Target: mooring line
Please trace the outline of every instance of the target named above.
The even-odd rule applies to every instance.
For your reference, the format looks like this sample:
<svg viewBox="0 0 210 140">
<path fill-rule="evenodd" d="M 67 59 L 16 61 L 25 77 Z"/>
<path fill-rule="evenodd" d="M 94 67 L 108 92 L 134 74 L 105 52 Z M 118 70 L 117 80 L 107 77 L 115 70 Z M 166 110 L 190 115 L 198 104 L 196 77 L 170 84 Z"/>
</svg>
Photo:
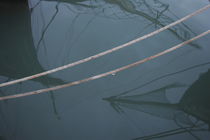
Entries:
<svg viewBox="0 0 210 140">
<path fill-rule="evenodd" d="M 197 36 L 179 44 L 163 51 L 152 56 L 148 57 L 144 59 L 142 59 L 131 64 L 118 68 L 114 70 L 97 75 L 80 80 L 72 82 L 66 84 L 60 85 L 54 87 L 42 89 L 34 91 L 28 92 L 12 95 L 0 97 L 0 100 L 3 100 L 16 98 L 33 95 L 56 90 L 72 86 L 77 85 L 94 80 L 102 78 L 107 76 L 112 75 L 125 70 L 136 66 L 144 63 L 151 60 L 156 58 L 173 51 L 184 46 L 185 45 L 208 34 L 210 33 L 210 30 L 209 30 L 205 32 L 204 32 Z"/>
<path fill-rule="evenodd" d="M 138 38 L 121 45 L 120 45 L 116 47 L 105 51 L 95 55 L 82 59 L 72 63 L 67 64 L 63 66 L 58 67 L 44 72 L 33 75 L 26 77 L 11 81 L 3 83 L 0 84 L 0 87 L 2 87 L 14 84 L 25 81 L 40 77 L 45 75 L 49 74 L 66 69 L 83 63 L 90 61 L 103 56 L 109 54 L 118 50 L 129 46 L 135 43 L 139 42 L 155 35 L 165 30 L 190 18 L 210 8 L 210 4 L 206 6 L 180 19 L 168 25 L 150 33 Z"/>
</svg>

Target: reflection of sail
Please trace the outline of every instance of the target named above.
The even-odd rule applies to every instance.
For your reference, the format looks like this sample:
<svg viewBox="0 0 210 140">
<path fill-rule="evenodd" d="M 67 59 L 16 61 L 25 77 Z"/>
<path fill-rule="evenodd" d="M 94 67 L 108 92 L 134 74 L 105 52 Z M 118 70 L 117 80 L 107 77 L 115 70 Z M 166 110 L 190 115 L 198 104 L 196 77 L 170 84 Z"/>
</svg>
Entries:
<svg viewBox="0 0 210 140">
<path fill-rule="evenodd" d="M 191 115 L 199 120 L 201 120 L 208 124 L 210 124 L 210 97 L 209 93 L 210 89 L 209 85 L 210 81 L 210 70 L 206 73 L 201 75 L 199 79 L 190 86 L 184 94 L 182 98 L 178 104 L 171 104 L 167 99 L 165 94 L 165 90 L 171 88 L 179 87 L 180 85 L 173 84 L 173 85 L 166 86 L 149 92 L 144 94 L 129 96 L 117 96 L 106 98 L 103 100 L 109 101 L 112 107 L 119 112 L 123 110 L 122 108 L 125 107 L 131 109 L 137 110 L 143 112 L 156 116 L 167 119 L 175 119 L 175 120 L 185 124 L 189 124 L 193 125 L 187 116 L 188 115 L 186 114 Z"/>
<path fill-rule="evenodd" d="M 180 87 L 183 85 L 177 84 L 173 84 L 151 91 L 150 92 L 138 95 L 129 96 L 113 97 L 103 99 L 109 101 L 112 106 L 118 106 L 114 109 L 118 108 L 118 111 L 122 111 L 122 107 L 132 109 L 150 114 L 158 117 L 167 119 L 171 120 L 175 120 L 174 119 L 179 122 L 185 124 L 192 124 L 185 113 L 181 111 L 178 104 L 171 104 L 168 100 L 165 94 L 165 92 L 167 89 Z"/>
<path fill-rule="evenodd" d="M 210 69 L 205 73 L 200 76 L 198 80 L 193 83 L 187 90 L 182 98 L 180 102 L 180 105 L 184 111 L 209 124 L 210 124 L 210 86 L 209 87 L 210 79 Z"/>
<path fill-rule="evenodd" d="M 0 37 L 1 42 L 0 51 L 0 75 L 7 77 L 10 79 L 16 79 L 35 74 L 44 71 L 43 67 L 40 64 L 37 57 L 36 50 L 35 52 L 31 31 L 30 18 L 30 14 L 28 9 L 25 5 L 19 4 L 21 5 L 10 5 L 7 7 L 1 7 L 0 12 L 0 16 L 1 20 L 0 25 L 1 30 Z M 43 77 L 35 79 L 33 80 L 41 83 L 45 85 L 51 85 L 62 84 L 63 82 L 62 80 L 48 76 Z"/>
</svg>

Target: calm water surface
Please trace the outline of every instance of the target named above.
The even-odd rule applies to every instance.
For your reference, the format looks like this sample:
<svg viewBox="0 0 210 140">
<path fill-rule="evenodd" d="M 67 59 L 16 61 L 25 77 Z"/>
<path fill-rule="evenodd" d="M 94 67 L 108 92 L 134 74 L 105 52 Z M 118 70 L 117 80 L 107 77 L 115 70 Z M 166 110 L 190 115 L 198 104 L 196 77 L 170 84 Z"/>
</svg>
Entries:
<svg viewBox="0 0 210 140">
<path fill-rule="evenodd" d="M 188 140 L 199 139 L 210 140 L 209 126 L 210 122 L 210 45 L 210 34 L 200 39 L 176 51 L 131 69 L 94 81 L 48 93 L 4 101 L 0 101 L 0 140 L 7 140 L 123 140 L 139 139 Z M 48 0 L 44 1 L 34 0 L 29 0 L 29 8 L 24 5 L 9 5 L 1 4 L 0 15 L 0 83 L 5 82 L 48 70 L 104 51 L 160 28 L 208 4 L 208 0 L 184 0 L 179 2 L 171 0 L 94 0 Z M 81 65 L 40 78 L 6 87 L 0 89 L 0 95 L 3 96 L 50 87 L 85 78 L 115 69 L 152 55 L 210 29 L 209 19 L 210 9 L 186 21 L 157 35 L 129 47 Z"/>
</svg>

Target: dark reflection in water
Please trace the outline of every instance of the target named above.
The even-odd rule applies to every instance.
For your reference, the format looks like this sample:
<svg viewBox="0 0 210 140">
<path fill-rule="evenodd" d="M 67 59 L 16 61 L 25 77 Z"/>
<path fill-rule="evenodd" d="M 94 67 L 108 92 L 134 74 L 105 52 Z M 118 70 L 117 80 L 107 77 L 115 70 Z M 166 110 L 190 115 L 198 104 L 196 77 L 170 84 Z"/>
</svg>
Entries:
<svg viewBox="0 0 210 140">
<path fill-rule="evenodd" d="M 139 70 L 129 73 L 124 73 L 88 83 L 81 85 L 57 91 L 55 92 L 67 94 L 59 94 L 59 98 L 55 98 L 54 93 L 50 93 L 51 100 L 50 105 L 54 112 L 52 113 L 47 104 L 49 99 L 44 100 L 46 94 L 10 101 L 0 103 L 0 135 L 0 139 L 18 139 L 25 140 L 29 139 L 33 140 L 40 139 L 74 139 L 78 140 L 89 139 L 110 139 L 117 140 L 134 138 L 139 139 L 145 139 L 162 138 L 168 136 L 176 135 L 175 139 L 179 138 L 176 134 L 186 133 L 198 139 L 197 132 L 207 131 L 207 125 L 209 125 L 209 112 L 208 93 L 209 71 L 201 76 L 196 82 L 190 86 L 178 103 L 172 103 L 167 99 L 166 90 L 186 88 L 186 85 L 175 82 L 162 86 L 144 94 L 136 95 L 128 95 L 133 91 L 167 77 L 180 72 L 186 71 L 190 68 L 173 73 L 170 73 L 165 64 L 165 60 L 158 60 L 163 68 L 160 71 L 156 66 L 151 63 Z M 30 10 L 25 4 L 14 5 L 0 4 L 0 77 L 1 82 L 20 78 L 44 71 L 56 66 L 54 60 L 63 59 L 69 63 L 70 60 L 64 57 L 70 53 L 70 48 L 77 43 L 81 43 L 77 47 L 72 55 L 79 59 L 96 53 L 103 51 L 119 43 L 125 42 L 132 38 L 125 32 L 128 31 L 136 35 L 142 33 L 141 31 L 133 32 L 132 30 L 139 28 L 153 30 L 164 26 L 180 18 L 172 12 L 169 5 L 166 1 L 154 0 L 147 1 L 145 0 L 45 0 L 41 1 L 37 0 Z M 24 90 L 37 89 L 37 82 L 40 88 L 62 84 L 66 81 L 71 81 L 106 71 L 118 67 L 120 61 L 124 65 L 141 58 L 143 54 L 148 55 L 156 50 L 147 46 L 148 50 L 139 48 L 139 53 L 134 49 L 130 48 L 129 52 L 120 51 L 121 56 L 109 56 L 87 64 L 58 73 L 59 79 L 52 76 L 46 76 L 32 80 L 23 85 L 19 84 L 15 86 L 7 87 L 0 89 L 1 96 L 11 94 L 16 87 L 20 87 Z M 160 118 L 166 121 L 174 122 L 176 128 L 170 123 L 163 129 L 167 131 L 156 131 L 150 122 L 146 120 L 142 127 L 148 126 L 150 135 L 144 134 L 141 135 L 142 131 L 132 129 L 131 125 L 126 123 L 129 119 L 123 121 L 121 116 L 115 113 L 106 102 L 100 100 L 104 97 L 110 97 L 103 99 L 111 103 L 110 104 L 115 110 L 122 115 L 127 113 L 125 109 L 143 112 L 153 117 L 147 119 Z M 167 45 L 174 41 L 184 41 L 196 35 L 194 28 L 183 23 L 169 29 L 162 34 L 164 38 L 171 37 Z M 196 48 L 204 48 L 196 53 L 202 52 L 205 55 L 192 64 L 197 64 L 204 60 L 208 63 L 197 65 L 192 67 L 198 67 L 202 66 L 203 71 L 209 63 L 205 53 L 205 40 L 202 42 L 189 44 Z M 134 89 L 132 87 L 140 83 L 133 81 L 139 76 L 148 74 L 147 72 L 152 69 L 157 72 L 153 78 L 158 77 L 150 82 L 145 81 L 148 77 L 143 80 L 136 80 L 144 84 Z M 186 56 L 186 61 L 176 63 L 166 56 L 175 70 L 183 64 L 188 66 L 188 60 L 195 56 Z M 161 50 L 165 43 L 158 40 L 153 40 L 144 46 L 157 45 Z M 104 90 L 108 90 L 116 87 L 122 94 L 115 96 L 117 92 L 113 91 L 105 93 Z M 65 47 L 62 48 L 64 37 L 70 40 Z M 43 26 L 40 28 L 38 19 L 43 19 Z M 64 49 L 59 58 L 56 58 L 58 51 Z M 118 29 L 129 28 L 121 33 Z M 48 65 L 46 61 L 52 61 L 52 65 Z M 39 11 L 41 8 L 45 9 L 43 13 Z M 48 51 L 49 57 L 45 55 L 45 51 Z M 65 31 L 71 32 L 65 36 Z M 36 0 L 29 0 L 29 3 L 36 1 Z M 203 30 L 197 29 L 195 30 L 200 32 Z M 165 76 L 159 76 L 161 72 Z M 136 114 L 130 114 L 134 118 Z M 108 35 L 106 31 L 112 32 Z M 203 20 L 201 25 L 205 25 Z M 89 32 L 84 32 L 87 28 Z M 119 39 L 114 37 L 119 35 Z M 62 65 L 63 61 L 57 65 Z M 185 83 L 193 81 L 191 79 Z M 156 125 L 161 125 L 158 121 Z M 180 55 L 179 51 L 176 57 Z M 201 73 L 198 69 L 197 73 Z M 124 89 L 132 89 L 127 91 Z M 131 27 L 135 24 L 136 27 Z"/>
<path fill-rule="evenodd" d="M 210 95 L 210 90 L 209 86 L 210 80 L 210 70 L 208 70 L 208 72 L 202 74 L 197 81 L 194 82 L 187 90 L 180 101 L 180 106 L 184 112 L 185 112 L 196 117 L 197 118 L 205 122 L 210 125 L 210 101 L 209 103 Z"/>
<path fill-rule="evenodd" d="M 149 92 L 137 95 L 127 96 L 113 96 L 108 98 L 104 98 L 105 101 L 108 101 L 113 108 L 115 110 L 119 113 L 124 113 L 123 108 L 127 108 L 147 113 L 154 116 L 166 119 L 174 120 L 175 123 L 181 128 L 163 132 L 148 136 L 140 137 L 136 139 L 148 139 L 157 138 L 174 135 L 187 132 L 191 134 L 195 131 L 208 131 L 208 129 L 202 128 L 203 124 L 198 121 L 202 121 L 209 125 L 210 123 L 210 101 L 209 103 L 210 95 L 209 93 L 210 91 L 209 85 L 210 81 L 210 69 L 208 71 L 200 76 L 198 80 L 197 80 L 188 88 L 179 102 L 175 104 L 170 103 L 166 95 L 166 90 L 172 88 L 178 88 L 184 86 L 176 83 L 168 85 Z M 189 116 L 192 116 L 197 119 L 193 121 Z M 197 137 L 193 133 L 192 137 L 193 136 Z M 183 125 L 188 125 L 186 126 Z"/>
<path fill-rule="evenodd" d="M 25 4 L 10 4 L 12 3 L 7 4 L 3 3 L 5 4 L 0 5 L 0 20 L 1 18 L 0 27 L 0 36 L 1 40 L 0 51 L 0 76 L 3 76 L 7 78 L 5 82 L 10 80 L 22 78 L 28 76 L 45 71 L 45 70 L 40 63 L 38 59 L 36 49 L 35 51 L 34 44 L 31 29 L 31 21 L 30 23 L 31 17 L 30 12 L 28 6 Z M 47 87 L 53 85 L 64 84 L 63 80 L 49 76 L 44 76 L 44 77 L 33 79 L 33 81 L 38 82 Z M 53 108 L 56 115 L 57 115 L 57 111 L 55 105 L 55 101 L 54 97 L 53 92 L 50 92 L 51 100 L 52 98 Z M 1 94 L 5 95 L 3 91 L 1 91 Z"/>
</svg>

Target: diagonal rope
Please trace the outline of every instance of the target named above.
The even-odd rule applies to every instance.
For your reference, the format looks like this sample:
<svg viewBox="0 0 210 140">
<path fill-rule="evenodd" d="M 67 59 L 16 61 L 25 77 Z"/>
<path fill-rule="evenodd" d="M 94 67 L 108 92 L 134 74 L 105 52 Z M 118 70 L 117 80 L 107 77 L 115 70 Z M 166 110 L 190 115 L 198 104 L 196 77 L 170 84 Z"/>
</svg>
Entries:
<svg viewBox="0 0 210 140">
<path fill-rule="evenodd" d="M 193 41 L 206 35 L 210 33 L 210 30 L 204 32 L 197 36 L 179 44 L 163 51 L 154 55 L 138 61 L 133 63 L 119 68 L 114 70 L 97 75 L 80 80 L 76 81 L 61 85 L 49 88 L 42 89 L 34 91 L 28 92 L 12 95 L 0 97 L 0 100 L 3 100 L 16 98 L 33 95 L 56 90 L 72 86 L 77 85 L 94 80 L 102 78 L 107 76 L 112 75 L 125 70 L 136 66 L 144 63 L 151 60 L 166 54 L 184 46 L 185 45 Z"/>
<path fill-rule="evenodd" d="M 157 34 L 165 30 L 190 18 L 210 8 L 210 4 L 206 6 L 180 19 L 168 25 L 150 33 L 138 38 L 121 45 L 114 48 L 108 50 L 95 55 L 82 59 L 72 63 L 70 63 L 66 65 L 58 67 L 54 69 L 50 70 L 40 73 L 26 77 L 19 79 L 4 83 L 2 83 L 1 82 L 0 87 L 2 87 L 14 84 L 25 81 L 40 77 L 45 75 L 53 73 L 59 71 L 75 66 L 86 62 L 89 61 L 93 60 L 102 56 L 109 54 L 118 50 L 124 48 L 133 44 L 141 41 Z"/>
</svg>

